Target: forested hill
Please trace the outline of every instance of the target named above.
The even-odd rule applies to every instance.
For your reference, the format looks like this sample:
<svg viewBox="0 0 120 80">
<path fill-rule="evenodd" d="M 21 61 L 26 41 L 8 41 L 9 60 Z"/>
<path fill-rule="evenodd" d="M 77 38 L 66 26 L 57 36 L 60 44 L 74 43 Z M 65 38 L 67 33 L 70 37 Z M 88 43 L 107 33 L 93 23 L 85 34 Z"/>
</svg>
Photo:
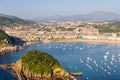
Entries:
<svg viewBox="0 0 120 80">
<path fill-rule="evenodd" d="M 0 14 L 0 26 L 13 26 L 26 25 L 30 25 L 35 23 L 35 22 L 27 20 L 22 19 L 15 16 L 3 15 Z"/>
</svg>

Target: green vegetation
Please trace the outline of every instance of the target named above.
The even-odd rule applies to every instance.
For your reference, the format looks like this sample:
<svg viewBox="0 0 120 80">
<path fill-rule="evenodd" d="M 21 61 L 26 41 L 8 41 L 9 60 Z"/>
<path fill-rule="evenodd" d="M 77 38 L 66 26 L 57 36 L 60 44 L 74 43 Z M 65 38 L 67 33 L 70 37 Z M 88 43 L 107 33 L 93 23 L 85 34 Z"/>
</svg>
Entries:
<svg viewBox="0 0 120 80">
<path fill-rule="evenodd" d="M 30 51 L 25 54 L 21 57 L 22 64 L 25 69 L 27 69 L 32 73 L 40 74 L 44 75 L 47 74 L 45 75 L 50 74 L 51 74 L 55 68 L 56 68 L 60 67 L 61 69 L 60 63 L 59 65 L 58 61 L 48 54 L 44 52 L 40 52 L 36 50 L 31 50 L 33 51 Z"/>
<path fill-rule="evenodd" d="M 85 23 L 83 23 L 79 25 L 76 26 L 79 27 L 84 27 L 88 24 Z"/>
<path fill-rule="evenodd" d="M 104 25 L 95 25 L 94 27 L 100 30 L 98 31 L 101 33 L 116 33 L 120 32 L 120 22 L 115 22 L 117 23 L 112 23 Z"/>
<path fill-rule="evenodd" d="M 9 36 L 5 33 L 6 32 L 0 29 L 0 46 L 1 44 L 0 48 L 3 47 L 7 46 L 11 44 L 11 40 Z"/>
<path fill-rule="evenodd" d="M 119 33 L 120 31 L 120 21 L 115 21 L 108 24 L 104 25 L 94 25 L 95 28 L 99 29 L 100 34 L 101 33 Z M 120 34 L 118 34 L 118 35 L 119 35 Z"/>
<path fill-rule="evenodd" d="M 57 27 L 56 30 L 65 31 L 72 31 L 76 28 L 69 28 L 61 27 Z"/>
<path fill-rule="evenodd" d="M 44 31 L 51 32 L 51 29 L 47 29 L 49 28 L 43 30 L 46 30 Z"/>
<path fill-rule="evenodd" d="M 0 17 L 0 26 L 4 27 L 5 26 L 10 27 L 22 25 L 30 25 L 35 24 L 35 22 L 21 19 L 16 17 L 10 17 L 12 18 L 1 16 Z"/>
<path fill-rule="evenodd" d="M 117 33 L 117 36 L 120 37 L 120 33 Z"/>
</svg>

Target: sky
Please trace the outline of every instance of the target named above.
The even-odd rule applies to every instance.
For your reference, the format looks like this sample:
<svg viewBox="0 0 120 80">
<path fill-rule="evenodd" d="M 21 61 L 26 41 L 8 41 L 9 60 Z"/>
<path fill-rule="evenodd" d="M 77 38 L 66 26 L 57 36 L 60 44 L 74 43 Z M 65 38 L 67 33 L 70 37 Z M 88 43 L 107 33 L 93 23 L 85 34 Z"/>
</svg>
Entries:
<svg viewBox="0 0 120 80">
<path fill-rule="evenodd" d="M 4 14 L 17 16 L 25 19 L 30 19 L 38 17 L 46 17 L 56 15 L 68 16 L 72 15 L 76 15 L 87 14 L 97 11 L 103 11 L 116 13 L 120 14 L 120 0 L 0 0 L 0 14 Z"/>
</svg>

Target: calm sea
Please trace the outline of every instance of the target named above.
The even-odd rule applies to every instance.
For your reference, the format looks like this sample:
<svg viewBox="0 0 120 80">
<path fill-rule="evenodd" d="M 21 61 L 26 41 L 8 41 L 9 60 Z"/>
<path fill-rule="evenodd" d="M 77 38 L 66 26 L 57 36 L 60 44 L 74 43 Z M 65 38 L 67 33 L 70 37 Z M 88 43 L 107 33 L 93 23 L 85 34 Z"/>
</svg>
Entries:
<svg viewBox="0 0 120 80">
<path fill-rule="evenodd" d="M 21 56 L 23 54 L 30 50 L 35 50 L 43 51 L 48 53 L 58 60 L 63 67 L 69 72 L 82 72 L 83 74 L 83 76 L 81 77 L 77 77 L 78 80 L 120 80 L 120 45 L 106 44 L 88 43 L 74 42 L 76 43 L 56 43 L 40 44 L 36 44 L 29 47 L 25 49 L 20 51 L 14 52 L 4 55 L 0 55 L 0 64 L 9 64 L 17 61 Z M 0 69 L 0 80 L 17 80 L 17 78 L 11 75 L 10 72 L 6 71 L 2 69 Z"/>
</svg>

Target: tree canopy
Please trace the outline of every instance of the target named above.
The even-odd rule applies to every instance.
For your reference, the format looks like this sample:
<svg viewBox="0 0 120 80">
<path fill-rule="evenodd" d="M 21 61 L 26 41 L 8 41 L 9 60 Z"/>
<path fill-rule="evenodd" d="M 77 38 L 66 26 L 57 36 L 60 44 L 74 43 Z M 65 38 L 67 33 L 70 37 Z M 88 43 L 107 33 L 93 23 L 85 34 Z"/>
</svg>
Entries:
<svg viewBox="0 0 120 80">
<path fill-rule="evenodd" d="M 22 63 L 24 68 L 29 70 L 30 72 L 38 74 L 51 74 L 53 70 L 57 67 L 61 67 L 58 61 L 48 54 L 44 52 L 42 52 L 35 50 L 31 50 L 33 51 L 30 51 L 23 55 L 21 58 Z"/>
</svg>

